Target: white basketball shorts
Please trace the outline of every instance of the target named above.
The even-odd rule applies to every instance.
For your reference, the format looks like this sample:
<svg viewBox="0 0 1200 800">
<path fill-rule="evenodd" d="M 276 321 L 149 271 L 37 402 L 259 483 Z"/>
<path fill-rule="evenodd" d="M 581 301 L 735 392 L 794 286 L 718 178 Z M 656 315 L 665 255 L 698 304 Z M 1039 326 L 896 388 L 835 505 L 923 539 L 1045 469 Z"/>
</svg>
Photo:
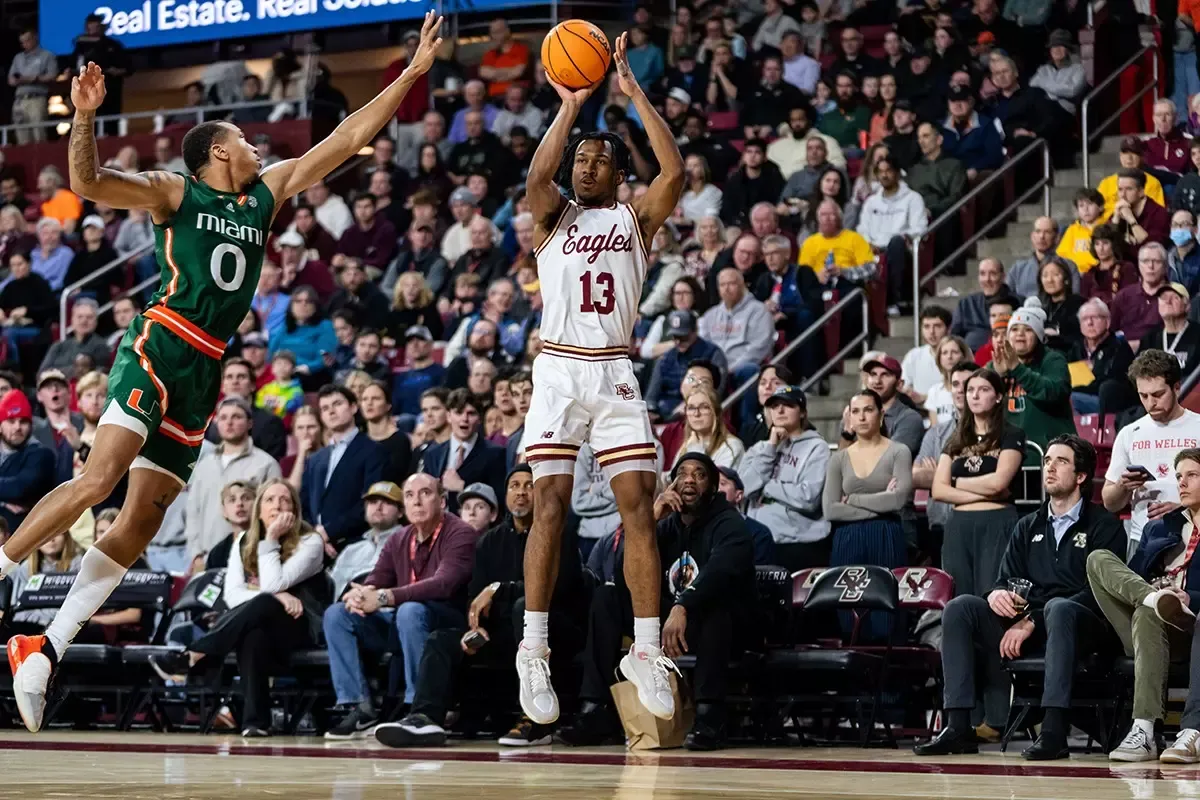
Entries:
<svg viewBox="0 0 1200 800">
<path fill-rule="evenodd" d="M 533 367 L 533 392 L 525 421 L 523 441 L 526 460 L 530 464 L 535 481 L 543 475 L 574 474 L 575 461 L 582 443 L 588 441 L 607 477 L 629 471 L 659 472 L 654 434 L 632 365 L 627 356 L 593 360 L 582 357 L 583 347 L 580 356 L 558 354 L 544 350 L 535 360 Z M 561 344 L 554 349 L 566 349 Z"/>
</svg>

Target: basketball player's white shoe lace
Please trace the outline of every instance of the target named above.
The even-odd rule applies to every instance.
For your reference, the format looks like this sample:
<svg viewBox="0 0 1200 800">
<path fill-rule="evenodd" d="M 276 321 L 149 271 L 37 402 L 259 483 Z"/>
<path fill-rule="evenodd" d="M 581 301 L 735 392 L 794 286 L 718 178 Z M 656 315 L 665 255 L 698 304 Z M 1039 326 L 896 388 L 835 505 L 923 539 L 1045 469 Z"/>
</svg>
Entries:
<svg viewBox="0 0 1200 800">
<path fill-rule="evenodd" d="M 520 702 L 523 712 L 535 723 L 545 725 L 555 722 L 559 716 L 559 703 L 551 682 L 551 674 L 548 659 L 551 652 L 545 644 L 528 649 L 523 643 L 517 648 L 516 665 L 520 686 Z"/>
<path fill-rule="evenodd" d="M 634 645 L 626 655 L 621 659 L 620 668 L 622 675 L 636 686 L 639 700 L 648 711 L 655 716 L 664 719 L 672 719 L 675 710 L 674 698 L 669 679 L 670 672 L 681 674 L 675 664 L 658 647 Z"/>
</svg>

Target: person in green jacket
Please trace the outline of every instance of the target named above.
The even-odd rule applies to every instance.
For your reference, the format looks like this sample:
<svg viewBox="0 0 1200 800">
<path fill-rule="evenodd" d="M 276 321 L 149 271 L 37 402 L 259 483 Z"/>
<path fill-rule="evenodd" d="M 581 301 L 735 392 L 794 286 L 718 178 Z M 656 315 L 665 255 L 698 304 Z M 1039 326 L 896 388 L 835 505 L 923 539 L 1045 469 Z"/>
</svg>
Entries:
<svg viewBox="0 0 1200 800">
<path fill-rule="evenodd" d="M 1059 435 L 1076 433 L 1070 398 L 1071 384 L 1067 362 L 1062 354 L 1044 346 L 1046 314 L 1036 297 L 1031 297 L 1011 316 L 1006 335 L 993 334 L 993 360 L 988 365 L 1005 379 L 1008 421 L 1024 430 L 1028 441 L 1037 444 L 1044 452 L 1050 440 Z"/>
</svg>

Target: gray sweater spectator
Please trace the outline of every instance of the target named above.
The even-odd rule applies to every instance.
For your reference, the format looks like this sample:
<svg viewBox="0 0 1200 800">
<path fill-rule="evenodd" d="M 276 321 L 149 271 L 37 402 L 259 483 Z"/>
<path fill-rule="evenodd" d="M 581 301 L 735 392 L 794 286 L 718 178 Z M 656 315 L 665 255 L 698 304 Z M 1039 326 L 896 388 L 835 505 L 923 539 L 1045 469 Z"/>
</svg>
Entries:
<svg viewBox="0 0 1200 800">
<path fill-rule="evenodd" d="M 729 267 L 718 273 L 718 291 L 722 301 L 704 313 L 699 322 L 700 337 L 720 346 L 732 375 L 757 367 L 771 351 L 775 341 L 774 321 L 763 303 L 747 293 L 744 278 L 737 268 Z"/>
<path fill-rule="evenodd" d="M 73 374 L 76 357 L 83 354 L 92 358 L 96 368 L 106 371 L 112 359 L 112 352 L 108 346 L 105 338 L 96 334 L 98 305 L 94 299 L 84 297 L 75 300 L 71 314 L 71 333 L 64 339 L 53 344 L 44 358 L 38 370 L 39 374 L 49 369 L 58 369 L 67 374 Z"/>
<path fill-rule="evenodd" d="M 15 88 L 12 115 L 15 124 L 27 124 L 32 127 L 16 129 L 17 144 L 46 140 L 46 128 L 35 127 L 46 120 L 49 90 L 58 72 L 57 60 L 54 54 L 40 46 L 37 33 L 31 29 L 20 33 L 21 52 L 15 54 L 8 73 L 8 84 Z"/>
<path fill-rule="evenodd" d="M 579 534 L 580 539 L 601 539 L 615 532 L 621 523 L 615 498 L 606 475 L 600 466 L 590 446 L 585 442 L 577 455 L 571 503 L 571 510 L 580 517 Z"/>
<path fill-rule="evenodd" d="M 1041 267 L 1054 255 L 1060 232 L 1058 223 L 1054 218 L 1044 216 L 1035 220 L 1030 235 L 1032 255 L 1019 260 L 1012 264 L 1007 273 L 1006 282 L 1012 293 L 1024 297 L 1036 296 L 1039 292 L 1039 275 Z M 1078 293 L 1080 286 L 1080 276 L 1077 268 L 1073 262 L 1066 261 L 1071 267 L 1072 292 Z"/>
<path fill-rule="evenodd" d="M 506 90 L 504 105 L 496 115 L 491 126 L 491 131 L 507 144 L 514 128 L 521 126 L 533 140 L 540 139 L 545 125 L 543 111 L 528 102 L 527 91 L 523 86 L 513 84 Z"/>
<path fill-rule="evenodd" d="M 1084 96 L 1088 88 L 1087 76 L 1083 65 L 1071 51 L 1072 41 L 1071 36 L 1066 30 L 1055 30 L 1049 35 L 1048 44 L 1050 61 L 1037 69 L 1030 81 L 1029 86 L 1042 89 L 1050 99 L 1059 103 L 1068 114 L 1075 115 L 1078 101 Z"/>
<path fill-rule="evenodd" d="M 964 338 L 974 352 L 990 341 L 991 335 L 991 326 L 987 302 L 999 294 L 1010 294 L 1005 284 L 1005 272 L 1003 264 L 996 258 L 985 258 L 979 262 L 978 283 L 981 290 L 961 298 L 953 313 L 951 333 Z"/>
<path fill-rule="evenodd" d="M 270 478 L 282 476 L 280 466 L 275 459 L 254 445 L 250 437 L 252 410 L 246 401 L 236 396 L 222 401 L 217 410 L 216 425 L 222 442 L 198 460 L 188 489 L 185 530 L 189 558 L 205 552 L 233 531 L 224 517 L 221 496 L 222 488 L 231 481 L 239 480 L 260 484 Z"/>
<path fill-rule="evenodd" d="M 120 255 L 127 255 L 148 245 L 152 246 L 154 242 L 154 235 L 153 224 L 148 213 L 140 209 L 131 209 L 126 218 L 120 225 L 117 236 L 113 243 L 114 247 Z"/>
<path fill-rule="evenodd" d="M 832 455 L 828 464 L 822 504 L 825 518 L 831 521 L 849 522 L 875 519 L 884 514 L 898 514 L 912 498 L 911 477 L 912 455 L 902 443 L 892 439 L 875 466 L 866 477 L 859 477 L 849 459 L 848 450 L 842 450 Z"/>
<path fill-rule="evenodd" d="M 828 444 L 815 429 L 792 433 L 777 445 L 769 440 L 757 443 L 746 452 L 738 468 L 749 501 L 747 516 L 767 526 L 777 543 L 815 542 L 827 538 L 830 530 L 828 522 L 821 515 L 821 500 L 827 467 L 830 456 Z"/>
</svg>

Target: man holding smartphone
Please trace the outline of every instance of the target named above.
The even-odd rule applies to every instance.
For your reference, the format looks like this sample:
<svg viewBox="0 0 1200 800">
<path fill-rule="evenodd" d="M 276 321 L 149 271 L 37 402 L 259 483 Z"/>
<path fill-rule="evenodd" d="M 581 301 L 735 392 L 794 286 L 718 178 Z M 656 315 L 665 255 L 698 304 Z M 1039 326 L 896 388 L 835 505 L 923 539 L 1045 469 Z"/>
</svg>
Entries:
<svg viewBox="0 0 1200 800">
<path fill-rule="evenodd" d="M 1129 505 L 1133 508 L 1129 544 L 1132 551 L 1141 539 L 1143 529 L 1148 522 L 1159 519 L 1179 508 L 1179 494 L 1174 475 L 1173 459 L 1180 450 L 1200 446 L 1200 416 L 1179 405 L 1182 372 L 1178 359 L 1162 350 L 1148 349 L 1142 351 L 1133 361 L 1128 373 L 1147 415 L 1120 430 L 1116 438 L 1102 493 L 1104 507 L 1115 513 Z"/>
</svg>

